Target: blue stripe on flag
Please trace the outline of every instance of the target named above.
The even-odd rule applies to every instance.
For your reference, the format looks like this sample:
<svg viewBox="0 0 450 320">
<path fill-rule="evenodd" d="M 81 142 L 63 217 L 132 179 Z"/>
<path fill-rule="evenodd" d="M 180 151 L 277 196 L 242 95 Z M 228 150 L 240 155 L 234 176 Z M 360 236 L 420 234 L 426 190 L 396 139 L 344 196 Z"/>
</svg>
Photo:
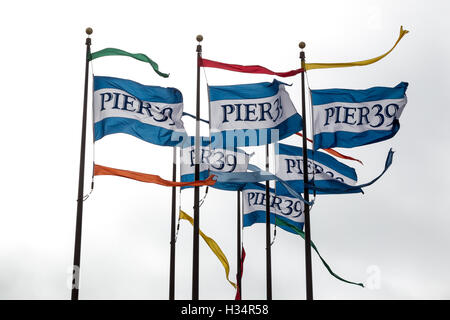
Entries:
<svg viewBox="0 0 450 320">
<path fill-rule="evenodd" d="M 278 93 L 280 85 L 286 85 L 286 84 L 275 79 L 274 79 L 272 83 L 268 82 L 255 83 L 251 84 L 230 85 L 220 86 L 208 86 L 209 90 L 209 97 L 210 101 L 228 100 L 249 99 L 256 99 L 270 97 L 275 95 Z"/>
<path fill-rule="evenodd" d="M 94 140 L 96 141 L 107 135 L 118 133 L 126 133 L 153 144 L 164 146 L 175 146 L 183 140 L 183 133 L 181 132 L 174 135 L 174 131 L 149 124 L 143 123 L 138 120 L 120 117 L 110 117 L 97 122 L 94 125 Z M 172 140 L 176 136 L 180 139 L 175 141 Z"/>
<path fill-rule="evenodd" d="M 94 91 L 109 88 L 123 90 L 139 99 L 143 101 L 156 102 L 171 104 L 174 104 L 183 102 L 182 92 L 175 88 L 167 88 L 156 86 L 143 85 L 132 80 L 103 76 L 94 76 Z"/>
<path fill-rule="evenodd" d="M 360 188 L 350 188 L 350 186 L 336 180 L 314 180 L 314 186 L 315 187 L 309 186 L 309 193 L 314 195 L 314 187 L 316 188 L 316 194 L 338 194 L 359 193 L 363 193 L 363 190 Z M 304 189 L 304 185 L 303 180 L 292 180 L 288 181 L 285 181 L 289 186 L 300 193 L 303 193 Z M 285 186 L 281 183 L 277 181 L 276 184 L 277 192 L 284 193 L 289 192 Z"/>
<path fill-rule="evenodd" d="M 243 225 L 244 227 L 248 227 L 254 224 L 255 223 L 265 223 L 266 221 L 266 213 L 265 211 L 257 210 L 259 211 L 254 211 L 243 215 Z M 296 227 L 300 229 L 301 230 L 303 230 L 303 227 L 304 223 L 296 222 L 292 220 L 286 218 L 281 215 L 270 213 L 270 222 L 271 224 L 275 224 L 275 215 L 277 219 L 283 220 Z M 285 230 L 292 233 L 297 234 L 294 230 L 284 225 L 280 225 L 279 227 Z"/>
<path fill-rule="evenodd" d="M 403 82 L 392 88 L 388 87 L 375 87 L 363 90 L 345 89 L 331 89 L 311 90 L 312 101 L 313 105 L 320 105 L 335 102 L 360 103 L 361 102 L 374 101 L 388 99 L 402 99 L 404 96 L 409 83 Z"/>
<path fill-rule="evenodd" d="M 223 147 L 232 146 L 240 147 L 245 146 L 257 146 L 259 145 L 273 143 L 288 137 L 302 130 L 302 118 L 297 112 L 275 127 L 264 129 L 245 129 L 227 130 L 211 133 L 214 140 L 216 135 L 219 135 L 219 139 L 223 142 Z M 281 135 L 272 137 L 270 134 L 271 130 L 277 130 Z M 228 141 L 226 137 L 233 137 L 233 141 Z M 266 134 L 263 133 L 266 129 Z M 245 137 L 243 139 L 238 137 Z"/>
<path fill-rule="evenodd" d="M 386 140 L 394 137 L 400 128 L 400 124 L 398 119 L 393 120 L 392 130 L 369 130 L 361 132 L 338 131 L 334 132 L 324 132 L 314 135 L 314 149 L 316 150 L 320 148 L 331 148 L 336 147 L 351 148 L 370 144 Z"/>
</svg>

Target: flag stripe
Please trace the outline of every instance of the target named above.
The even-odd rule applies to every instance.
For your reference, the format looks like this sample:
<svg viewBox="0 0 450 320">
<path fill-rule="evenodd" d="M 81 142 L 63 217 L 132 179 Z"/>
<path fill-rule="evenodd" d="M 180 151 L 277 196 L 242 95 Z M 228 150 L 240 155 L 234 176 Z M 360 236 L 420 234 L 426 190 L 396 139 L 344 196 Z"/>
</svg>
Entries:
<svg viewBox="0 0 450 320">
<path fill-rule="evenodd" d="M 113 168 L 95 164 L 94 167 L 94 176 L 105 175 L 110 175 L 123 177 L 142 182 L 159 184 L 159 185 L 171 187 L 194 186 L 210 186 L 215 184 L 214 175 L 210 175 L 207 179 L 190 182 L 177 182 L 164 179 L 157 175 L 143 173 L 132 171 Z"/>
<path fill-rule="evenodd" d="M 364 103 L 390 99 L 390 100 L 403 99 L 408 86 L 408 82 L 401 82 L 394 87 L 372 87 L 364 90 L 358 89 L 342 89 L 338 88 L 332 89 L 317 89 L 311 90 L 311 95 L 313 107 L 314 109 L 322 105 L 338 102 L 347 104 L 360 103 Z"/>
<path fill-rule="evenodd" d="M 259 99 L 271 97 L 277 95 L 280 90 L 280 86 L 286 84 L 275 79 L 274 78 L 273 82 L 265 82 L 245 84 L 234 85 L 212 86 L 208 86 L 209 98 L 210 101 L 232 100 L 251 99 Z"/>
<path fill-rule="evenodd" d="M 145 85 L 132 80 L 113 77 L 105 76 L 94 76 L 94 91 L 105 89 L 123 90 L 139 99 L 143 101 L 150 101 L 154 103 L 158 102 L 170 104 L 177 104 L 183 102 L 183 98 L 182 93 L 178 89 L 171 87 L 165 87 Z"/>
<path fill-rule="evenodd" d="M 176 131 L 153 125 L 144 123 L 138 120 L 119 117 L 109 117 L 94 123 L 94 140 L 96 141 L 107 135 L 119 133 L 125 133 L 133 136 L 147 142 L 163 146 L 177 146 L 182 142 L 185 135 L 185 131 Z"/>
<path fill-rule="evenodd" d="M 282 77 L 288 77 L 296 75 L 302 72 L 305 72 L 303 68 L 293 70 L 285 72 L 275 72 L 259 65 L 249 65 L 247 66 L 235 64 L 229 64 L 211 60 L 202 58 L 200 60 L 200 66 L 205 67 L 216 68 L 223 69 L 231 71 L 244 73 L 263 74 L 274 75 Z"/>
<path fill-rule="evenodd" d="M 256 146 L 274 143 L 290 136 L 302 128 L 302 117 L 297 113 L 294 114 L 279 123 L 275 126 L 267 128 L 255 129 L 250 128 L 248 129 L 233 129 L 217 131 L 211 131 L 211 136 L 218 141 L 223 141 L 223 146 L 236 146 L 241 147 L 252 146 Z M 272 132 L 278 132 L 278 136 L 272 134 Z"/>
</svg>

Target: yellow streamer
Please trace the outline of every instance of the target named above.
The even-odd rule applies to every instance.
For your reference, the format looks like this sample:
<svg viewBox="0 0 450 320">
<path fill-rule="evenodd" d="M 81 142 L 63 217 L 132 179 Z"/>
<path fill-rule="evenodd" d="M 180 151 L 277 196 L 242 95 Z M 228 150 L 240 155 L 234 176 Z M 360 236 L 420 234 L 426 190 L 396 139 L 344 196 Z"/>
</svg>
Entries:
<svg viewBox="0 0 450 320">
<path fill-rule="evenodd" d="M 353 66 L 363 66 L 371 64 L 380 60 L 386 56 L 395 48 L 402 38 L 405 35 L 409 32 L 408 30 L 404 30 L 402 25 L 400 29 L 400 34 L 397 40 L 394 45 L 390 50 L 383 54 L 377 57 L 370 59 L 361 61 L 342 63 L 306 63 L 305 66 L 306 70 L 318 69 L 329 68 L 352 67 Z"/>
<path fill-rule="evenodd" d="M 220 261 L 222 264 L 225 270 L 226 276 L 226 278 L 231 285 L 236 289 L 237 287 L 235 283 L 231 281 L 230 282 L 229 275 L 230 269 L 228 261 L 225 255 L 216 242 L 211 238 L 207 236 L 200 230 L 199 232 L 201 236 L 210 248 Z M 183 219 L 189 221 L 193 226 L 193 218 L 191 217 L 186 213 L 182 210 L 180 210 L 180 219 Z"/>
</svg>

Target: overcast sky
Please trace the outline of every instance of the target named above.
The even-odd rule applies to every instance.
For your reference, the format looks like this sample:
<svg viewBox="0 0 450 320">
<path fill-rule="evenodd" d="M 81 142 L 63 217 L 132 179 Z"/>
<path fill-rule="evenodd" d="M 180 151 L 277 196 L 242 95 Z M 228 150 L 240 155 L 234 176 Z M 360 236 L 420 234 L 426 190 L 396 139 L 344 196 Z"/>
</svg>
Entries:
<svg viewBox="0 0 450 320">
<path fill-rule="evenodd" d="M 450 174 L 445 165 L 449 163 L 449 64 L 450 45 L 448 39 L 450 4 L 446 1 L 163 1 L 108 1 L 19 1 L 3 3 L 0 20 L 3 48 L 1 55 L 2 115 L 1 134 L 2 163 L 0 214 L 0 299 L 69 299 L 75 227 L 85 55 L 85 27 L 93 27 L 92 52 L 108 47 L 145 53 L 159 64 L 161 72 L 171 73 L 167 79 L 157 76 L 148 65 L 125 57 L 110 57 L 94 60 L 93 74 L 128 78 L 144 84 L 177 87 L 183 94 L 185 111 L 195 113 L 196 55 L 196 34 L 203 34 L 203 57 L 236 64 L 259 64 L 278 72 L 300 68 L 298 41 L 306 41 L 306 62 L 344 62 L 371 58 L 387 51 L 397 39 L 401 24 L 410 31 L 390 55 L 371 66 L 341 69 L 311 70 L 307 75 L 311 89 L 340 88 L 363 89 L 375 86 L 394 86 L 403 81 L 409 82 L 407 104 L 400 120 L 401 128 L 394 138 L 377 144 L 340 151 L 363 160 L 364 164 L 344 162 L 356 169 L 360 182 L 367 182 L 381 172 L 390 146 L 396 151 L 392 167 L 377 183 L 365 189 L 365 195 L 319 195 L 311 213 L 311 237 L 321 253 L 336 273 L 349 280 L 368 284 L 365 289 L 341 282 L 330 276 L 313 251 L 314 298 L 319 299 L 449 299 L 450 226 Z M 80 299 L 168 299 L 171 189 L 121 178 L 101 176 L 96 178 L 94 191 L 84 205 L 80 292 Z M 98 164 L 160 175 L 167 180 L 171 178 L 172 149 L 149 144 L 124 134 L 106 136 L 96 143 L 95 160 Z M 305 299 L 304 243 L 301 238 L 279 229 L 272 249 L 273 299 Z M 201 209 L 200 229 L 218 243 L 230 262 L 232 281 L 236 272 L 236 193 L 211 189 Z M 265 299 L 265 226 L 261 224 L 244 229 L 243 241 L 247 253 L 243 279 L 243 299 Z M 200 239 L 200 299 L 234 299 L 235 291 L 226 280 L 222 266 L 204 242 Z M 186 221 L 181 221 L 176 250 L 176 299 L 190 299 L 192 270 L 192 226 Z M 271 76 L 242 74 L 207 68 L 202 75 L 202 117 L 208 118 L 206 83 L 213 85 L 273 81 Z M 293 86 L 286 89 L 300 112 L 300 77 L 284 79 Z M 193 192 L 188 190 L 181 193 L 181 207 L 192 216 Z M 93 154 L 90 142 L 87 148 L 86 194 L 89 190 Z M 264 147 L 258 147 L 252 163 L 263 165 Z M 184 117 L 188 134 L 195 134 L 195 121 Z M 301 139 L 293 135 L 282 142 L 300 146 Z M 202 135 L 208 135 L 207 126 L 202 124 Z M 89 126 L 88 142 L 93 138 Z"/>
</svg>

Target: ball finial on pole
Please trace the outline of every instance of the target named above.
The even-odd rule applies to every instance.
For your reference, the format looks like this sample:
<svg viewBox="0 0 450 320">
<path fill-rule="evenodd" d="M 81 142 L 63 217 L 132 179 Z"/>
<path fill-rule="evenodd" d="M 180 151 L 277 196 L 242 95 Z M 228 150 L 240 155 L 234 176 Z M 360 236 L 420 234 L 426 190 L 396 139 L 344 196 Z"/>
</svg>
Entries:
<svg viewBox="0 0 450 320">
<path fill-rule="evenodd" d="M 203 40 L 203 36 L 201 35 L 197 35 L 196 39 L 199 43 L 200 42 Z"/>
<path fill-rule="evenodd" d="M 299 43 L 299 48 L 303 50 L 306 46 L 305 41 L 304 43 L 303 41 Z"/>
<path fill-rule="evenodd" d="M 87 27 L 89 28 L 86 28 L 86 33 L 87 35 L 91 35 L 93 33 L 93 29 L 91 27 Z"/>
</svg>

